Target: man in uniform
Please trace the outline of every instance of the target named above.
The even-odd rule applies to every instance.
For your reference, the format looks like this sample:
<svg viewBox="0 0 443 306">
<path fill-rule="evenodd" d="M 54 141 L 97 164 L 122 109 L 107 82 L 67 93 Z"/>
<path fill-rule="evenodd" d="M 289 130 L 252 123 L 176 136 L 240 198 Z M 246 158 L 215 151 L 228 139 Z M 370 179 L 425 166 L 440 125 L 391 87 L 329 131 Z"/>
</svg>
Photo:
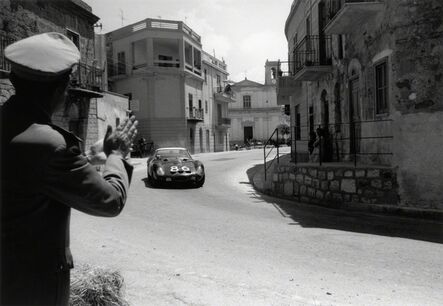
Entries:
<svg viewBox="0 0 443 306">
<path fill-rule="evenodd" d="M 0 305 L 68 305 L 69 295 L 70 270 L 73 266 L 69 245 L 69 231 L 70 209 L 73 208 L 94 216 L 113 217 L 121 212 L 125 204 L 133 167 L 125 160 L 136 133 L 137 122 L 134 117 L 128 118 L 114 131 L 109 127 L 103 142 L 103 150 L 107 157 L 102 176 L 98 173 L 79 149 L 79 139 L 69 132 L 51 123 L 51 115 L 63 105 L 72 68 L 80 59 L 79 51 L 67 37 L 58 33 L 44 33 L 21 40 L 7 47 L 4 55 L 12 64 L 10 79 L 17 92 L 1 108 L 1 278 Z"/>
</svg>

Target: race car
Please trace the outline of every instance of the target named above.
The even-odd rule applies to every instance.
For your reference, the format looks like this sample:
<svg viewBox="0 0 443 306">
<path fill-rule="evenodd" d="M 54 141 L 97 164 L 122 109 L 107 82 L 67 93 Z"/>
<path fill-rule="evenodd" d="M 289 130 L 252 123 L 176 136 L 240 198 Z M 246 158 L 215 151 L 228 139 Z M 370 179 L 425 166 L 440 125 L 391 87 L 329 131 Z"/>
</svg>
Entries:
<svg viewBox="0 0 443 306">
<path fill-rule="evenodd" d="M 193 159 L 186 148 L 176 147 L 169 147 L 165 148 L 160 148 L 156 150 L 152 156 L 147 159 L 147 176 L 149 184 L 154 187 L 158 186 L 161 183 L 171 183 L 175 182 L 180 183 L 189 183 L 196 187 L 202 187 L 205 181 L 205 174 L 204 165 L 199 161 Z"/>
</svg>

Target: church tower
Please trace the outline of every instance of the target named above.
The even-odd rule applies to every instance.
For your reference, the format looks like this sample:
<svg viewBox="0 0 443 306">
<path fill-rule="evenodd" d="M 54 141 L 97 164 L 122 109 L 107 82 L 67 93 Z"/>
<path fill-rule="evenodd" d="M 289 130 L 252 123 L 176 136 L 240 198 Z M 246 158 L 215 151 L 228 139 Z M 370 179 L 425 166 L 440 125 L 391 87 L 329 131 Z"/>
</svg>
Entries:
<svg viewBox="0 0 443 306">
<path fill-rule="evenodd" d="M 276 85 L 276 83 L 278 75 L 278 61 L 269 61 L 267 60 L 265 64 L 265 85 Z"/>
</svg>

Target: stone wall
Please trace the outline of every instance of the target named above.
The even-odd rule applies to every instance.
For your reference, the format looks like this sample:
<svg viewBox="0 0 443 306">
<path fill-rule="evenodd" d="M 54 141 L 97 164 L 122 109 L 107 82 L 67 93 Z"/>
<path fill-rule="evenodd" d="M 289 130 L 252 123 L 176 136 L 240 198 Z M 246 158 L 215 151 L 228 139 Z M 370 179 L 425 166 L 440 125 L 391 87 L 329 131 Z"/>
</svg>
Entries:
<svg viewBox="0 0 443 306">
<path fill-rule="evenodd" d="M 386 0 L 382 11 L 367 22 L 350 25 L 349 30 L 341 36 L 343 41 L 344 57 L 338 58 L 338 35 L 332 35 L 332 73 L 325 76 L 314 82 L 304 82 L 300 90 L 294 89 L 291 111 L 294 115 L 295 105 L 299 106 L 301 117 L 301 126 L 308 126 L 308 108 L 313 107 L 315 125 L 320 124 L 325 113 L 322 101 L 322 92 L 326 93 L 324 97 L 328 104 L 330 123 L 349 122 L 350 107 L 349 80 L 358 77 L 358 98 L 360 109 L 359 120 L 375 122 L 365 123 L 361 130 L 363 137 L 382 136 L 387 138 L 372 139 L 368 138 L 361 141 L 360 152 L 365 154 L 357 157 L 359 163 L 388 165 L 396 169 L 399 198 L 402 206 L 430 209 L 443 209 L 443 191 L 441 187 L 443 179 L 443 144 L 442 140 L 443 134 L 443 0 Z M 388 112 L 379 115 L 376 110 L 375 65 L 385 60 L 388 68 L 387 82 L 388 90 Z M 297 31 L 299 39 L 303 36 L 304 19 L 307 14 L 300 4 L 299 16 L 290 21 L 288 28 L 288 46 L 292 49 L 293 37 Z M 339 151 L 345 153 L 341 160 L 352 159 L 348 156 L 350 144 L 345 140 Z M 306 151 L 306 140 L 297 144 L 297 151 Z M 305 127 L 302 131 L 302 138 L 307 139 L 309 130 Z M 296 124 L 292 115 L 292 127 Z M 341 112 L 335 112 L 336 106 Z"/>
<path fill-rule="evenodd" d="M 95 21 L 93 14 L 78 6 L 74 10 L 75 6 L 71 7 L 66 4 L 67 0 L 57 1 L 43 1 L 29 0 L 25 1 L 13 0 L 2 0 L 0 3 L 0 34 L 5 34 L 14 41 L 40 33 L 49 32 L 57 32 L 66 34 L 68 29 L 73 31 L 79 34 L 79 49 L 81 53 L 82 61 L 91 64 L 94 60 L 94 30 L 93 25 Z"/>
<path fill-rule="evenodd" d="M 0 79 L 0 105 L 1 105 L 8 100 L 10 96 L 12 96 L 15 92 L 15 91 L 12 85 L 9 80 L 10 79 Z"/>
<path fill-rule="evenodd" d="M 323 204 L 327 206 L 334 206 L 345 203 L 381 204 L 394 206 L 398 205 L 398 187 L 395 170 L 387 167 L 357 167 L 338 165 L 329 165 L 323 166 L 308 164 L 299 164 L 297 165 L 288 165 L 276 167 L 272 177 L 271 189 L 269 192 L 275 195 L 293 199 L 301 202 L 308 203 Z"/>
</svg>

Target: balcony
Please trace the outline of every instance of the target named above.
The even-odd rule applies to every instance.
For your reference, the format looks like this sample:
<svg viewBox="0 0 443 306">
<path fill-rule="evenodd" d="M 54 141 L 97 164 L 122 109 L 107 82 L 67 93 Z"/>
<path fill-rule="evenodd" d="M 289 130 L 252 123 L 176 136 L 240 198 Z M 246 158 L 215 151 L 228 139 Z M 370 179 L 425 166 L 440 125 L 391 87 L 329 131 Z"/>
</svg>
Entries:
<svg viewBox="0 0 443 306">
<path fill-rule="evenodd" d="M 203 121 L 204 119 L 204 111 L 203 109 L 199 109 L 195 107 L 189 108 L 188 106 L 186 109 L 187 120 L 190 121 Z"/>
<path fill-rule="evenodd" d="M 292 81 L 316 81 L 328 74 L 332 72 L 332 59 L 331 36 L 306 36 L 296 47 L 293 53 L 294 61 L 290 65 L 291 76 L 293 77 Z"/>
<path fill-rule="evenodd" d="M 301 90 L 302 83 L 294 78 L 293 74 L 291 71 L 291 66 L 294 66 L 294 62 L 286 61 L 278 61 L 278 65 L 277 69 L 278 73 L 276 77 L 277 82 L 276 85 L 277 94 L 283 96 L 298 95 L 301 93 L 295 91 Z"/>
<path fill-rule="evenodd" d="M 158 67 L 169 68 L 180 68 L 180 62 L 177 58 L 177 60 L 154 60 L 154 66 Z"/>
<path fill-rule="evenodd" d="M 11 65 L 10 64 L 6 59 L 4 55 L 4 51 L 6 47 L 10 44 L 14 42 L 15 41 L 11 38 L 3 34 L 0 34 L 0 77 L 7 76 L 9 73 L 11 69 Z"/>
<path fill-rule="evenodd" d="M 224 87 L 222 86 L 218 86 L 215 88 L 214 97 L 215 100 L 221 102 L 231 103 L 236 101 L 235 99 L 235 95 L 230 85 L 228 85 Z"/>
<path fill-rule="evenodd" d="M 217 127 L 224 128 L 229 128 L 231 125 L 231 118 L 229 118 L 219 117 L 217 121 Z"/>
<path fill-rule="evenodd" d="M 296 77 L 286 75 L 282 75 L 277 78 L 277 105 L 285 105 L 290 104 L 290 96 L 297 97 L 302 96 L 302 82 L 294 78 Z"/>
<path fill-rule="evenodd" d="M 72 72 L 71 76 L 70 87 L 69 91 L 72 93 L 76 93 L 83 96 L 94 97 L 102 97 L 102 94 L 98 94 L 103 90 L 103 71 L 96 67 L 81 62 L 77 65 L 77 69 Z"/>
<path fill-rule="evenodd" d="M 355 25 L 366 23 L 373 18 L 384 9 L 384 3 L 380 1 L 362 0 L 330 0 L 327 4 L 327 13 L 329 21 L 324 30 L 327 35 L 336 34 L 349 34 L 355 29 Z"/>
</svg>

